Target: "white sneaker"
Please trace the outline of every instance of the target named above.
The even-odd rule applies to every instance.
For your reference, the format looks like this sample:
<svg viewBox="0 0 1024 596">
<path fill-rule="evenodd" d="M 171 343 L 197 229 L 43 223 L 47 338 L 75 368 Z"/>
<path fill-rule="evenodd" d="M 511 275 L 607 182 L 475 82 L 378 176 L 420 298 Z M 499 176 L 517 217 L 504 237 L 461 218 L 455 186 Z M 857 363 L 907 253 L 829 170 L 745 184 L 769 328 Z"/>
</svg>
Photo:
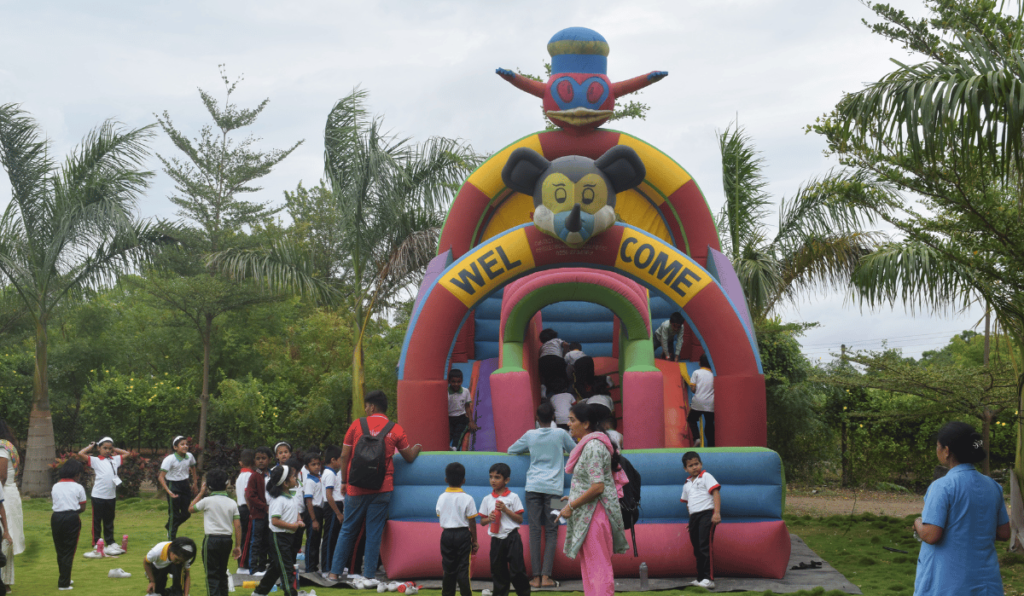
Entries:
<svg viewBox="0 0 1024 596">
<path fill-rule="evenodd" d="M 70 586 L 66 587 L 59 587 L 58 590 L 63 591 L 73 590 L 73 586 Z"/>
<path fill-rule="evenodd" d="M 698 585 L 703 588 L 708 589 L 715 589 L 715 584 L 713 580 L 707 579 L 703 579 Z"/>
<path fill-rule="evenodd" d="M 261 577 L 265 575 L 266 573 L 265 569 L 264 571 L 258 571 L 251 574 L 252 576 L 257 577 Z"/>
<path fill-rule="evenodd" d="M 101 558 L 105 555 L 100 553 L 98 549 L 94 548 L 94 549 L 83 554 L 83 557 L 92 559 Z"/>
<path fill-rule="evenodd" d="M 245 568 L 239 568 L 236 570 L 236 574 L 249 575 L 249 569 Z"/>
<path fill-rule="evenodd" d="M 481 593 L 482 596 L 492 596 L 492 591 L 489 589 L 483 589 Z"/>
<path fill-rule="evenodd" d="M 689 583 L 690 586 L 701 587 L 701 581 L 695 579 L 690 582 Z"/>
<path fill-rule="evenodd" d="M 124 553 L 117 544 L 113 544 L 108 546 L 104 549 L 105 554 L 109 557 L 117 556 Z"/>
<path fill-rule="evenodd" d="M 108 577 L 113 578 L 128 578 L 133 577 L 131 573 L 127 572 L 120 568 L 111 569 L 108 573 Z"/>
</svg>

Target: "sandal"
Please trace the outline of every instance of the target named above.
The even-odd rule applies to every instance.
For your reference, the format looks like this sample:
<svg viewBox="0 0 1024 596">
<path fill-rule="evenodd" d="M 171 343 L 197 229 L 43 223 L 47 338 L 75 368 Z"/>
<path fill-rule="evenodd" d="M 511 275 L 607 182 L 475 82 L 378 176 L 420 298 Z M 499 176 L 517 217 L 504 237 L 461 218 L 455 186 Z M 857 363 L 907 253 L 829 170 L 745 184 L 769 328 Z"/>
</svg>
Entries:
<svg viewBox="0 0 1024 596">
<path fill-rule="evenodd" d="M 560 587 L 560 582 L 557 580 L 551 579 L 552 584 L 541 584 L 540 588 L 555 588 Z"/>
</svg>

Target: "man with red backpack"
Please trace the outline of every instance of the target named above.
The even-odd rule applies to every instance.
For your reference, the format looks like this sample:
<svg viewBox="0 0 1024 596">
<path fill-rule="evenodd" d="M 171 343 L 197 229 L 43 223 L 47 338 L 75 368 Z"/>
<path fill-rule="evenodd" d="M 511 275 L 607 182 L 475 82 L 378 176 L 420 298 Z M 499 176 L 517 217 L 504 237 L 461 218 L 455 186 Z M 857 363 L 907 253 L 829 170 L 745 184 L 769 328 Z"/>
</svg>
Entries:
<svg viewBox="0 0 1024 596">
<path fill-rule="evenodd" d="M 366 543 L 364 555 L 363 577 L 374 581 L 378 564 L 381 539 L 392 495 L 394 467 L 392 459 L 396 449 L 409 464 L 414 461 L 422 449 L 421 444 L 411 445 L 403 428 L 387 418 L 388 398 L 382 391 L 377 390 L 365 395 L 364 408 L 367 416 L 353 422 L 345 436 L 341 458 L 341 481 L 346 493 L 344 519 L 334 552 L 329 579 L 345 579 L 342 574 L 365 521 L 366 527 Z"/>
</svg>

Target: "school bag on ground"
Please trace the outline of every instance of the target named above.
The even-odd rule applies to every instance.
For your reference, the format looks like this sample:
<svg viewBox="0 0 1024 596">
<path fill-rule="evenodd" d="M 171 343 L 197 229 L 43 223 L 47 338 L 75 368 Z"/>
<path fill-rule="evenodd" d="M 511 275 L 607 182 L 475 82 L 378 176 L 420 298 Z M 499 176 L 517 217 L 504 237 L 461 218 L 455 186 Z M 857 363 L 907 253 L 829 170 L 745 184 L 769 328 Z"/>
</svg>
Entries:
<svg viewBox="0 0 1024 596">
<path fill-rule="evenodd" d="M 628 479 L 628 483 L 623 486 L 623 495 L 619 500 L 620 507 L 625 529 L 630 529 L 632 537 L 634 556 L 638 556 L 635 537 L 635 524 L 639 520 L 640 512 L 641 488 L 641 476 L 628 459 L 620 454 L 620 467 Z"/>
<path fill-rule="evenodd" d="M 348 476 L 348 483 L 353 486 L 370 490 L 379 490 L 383 485 L 386 475 L 387 466 L 386 439 L 388 434 L 396 424 L 390 420 L 376 436 L 371 435 L 368 427 L 367 418 L 360 418 L 362 434 L 354 446 Z"/>
</svg>

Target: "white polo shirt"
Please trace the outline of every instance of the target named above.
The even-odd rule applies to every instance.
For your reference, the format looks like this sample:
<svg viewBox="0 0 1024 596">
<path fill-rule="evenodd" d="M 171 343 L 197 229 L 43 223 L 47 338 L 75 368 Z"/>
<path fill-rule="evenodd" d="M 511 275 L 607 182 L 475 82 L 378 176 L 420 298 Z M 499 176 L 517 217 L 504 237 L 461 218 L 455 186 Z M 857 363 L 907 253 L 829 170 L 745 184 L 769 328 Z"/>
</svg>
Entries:
<svg viewBox="0 0 1024 596">
<path fill-rule="evenodd" d="M 321 477 L 313 474 L 307 474 L 303 486 L 303 494 L 304 498 L 312 499 L 312 505 L 315 507 L 323 507 L 325 498 L 324 493 L 324 489 Z"/>
<path fill-rule="evenodd" d="M 195 510 L 204 512 L 204 531 L 206 535 L 224 535 L 231 536 L 234 531 L 233 521 L 240 518 L 238 506 L 235 500 L 228 496 L 226 492 L 213 492 L 196 503 Z"/>
<path fill-rule="evenodd" d="M 95 475 L 94 483 L 91 492 L 91 496 L 95 498 L 108 499 L 116 499 L 116 486 L 113 479 L 117 474 L 117 470 L 120 466 L 123 458 L 119 455 L 115 455 L 109 458 L 92 456 L 89 457 L 88 464 L 93 470 Z"/>
<path fill-rule="evenodd" d="M 79 511 L 82 505 L 86 503 L 87 499 L 85 491 L 83 487 L 72 479 L 62 479 L 51 488 L 52 508 L 53 512 Z"/>
<path fill-rule="evenodd" d="M 269 505 L 269 514 L 271 519 L 280 519 L 285 522 L 295 524 L 299 518 L 298 508 L 294 497 L 290 494 L 286 492 L 272 500 Z M 272 532 L 294 534 L 295 530 L 288 530 L 269 523 Z"/>
<path fill-rule="evenodd" d="M 467 415 L 466 406 L 472 403 L 472 398 L 469 389 L 463 387 L 459 393 L 448 393 L 448 417 L 455 417 Z"/>
<path fill-rule="evenodd" d="M 716 489 L 720 489 L 720 485 L 712 475 L 703 469 L 697 477 L 688 477 L 685 483 L 681 498 L 682 502 L 687 503 L 688 509 L 691 514 L 711 509 L 714 507 L 714 501 L 711 493 Z"/>
<path fill-rule="evenodd" d="M 690 375 L 691 383 L 697 388 L 691 399 L 691 408 L 694 410 L 708 412 L 714 412 L 714 376 L 712 372 L 705 368 L 700 368 Z"/>
<path fill-rule="evenodd" d="M 506 538 L 510 532 L 517 530 L 520 524 L 515 522 L 507 515 L 501 513 L 499 532 L 494 534 L 491 530 L 489 522 L 487 519 L 496 506 L 498 500 L 502 501 L 512 511 L 520 515 L 524 512 L 524 508 L 517 494 L 512 492 L 506 487 L 503 493 L 497 494 L 493 492 L 485 496 L 482 501 L 480 506 L 479 513 L 481 517 L 481 524 L 488 524 L 488 535 L 502 539 Z"/>
<path fill-rule="evenodd" d="M 145 558 L 153 567 L 161 569 L 169 567 L 172 563 L 169 558 L 169 551 L 170 541 L 164 541 L 156 544 L 147 554 Z M 186 569 L 190 568 L 192 556 L 188 556 L 185 561 L 184 566 Z"/>
<path fill-rule="evenodd" d="M 436 506 L 436 512 L 442 529 L 469 528 L 469 519 L 477 517 L 477 511 L 474 499 L 460 488 L 449 487 L 439 496 Z"/>
<path fill-rule="evenodd" d="M 250 478 L 253 472 L 251 468 L 242 468 L 235 484 L 235 496 L 236 502 L 239 507 L 247 505 L 244 494 Z"/>
<path fill-rule="evenodd" d="M 186 456 L 182 456 L 176 452 L 173 452 L 163 459 L 160 469 L 166 471 L 166 480 L 171 481 L 180 481 L 189 479 L 189 469 L 197 464 L 191 453 L 187 453 Z"/>
</svg>

